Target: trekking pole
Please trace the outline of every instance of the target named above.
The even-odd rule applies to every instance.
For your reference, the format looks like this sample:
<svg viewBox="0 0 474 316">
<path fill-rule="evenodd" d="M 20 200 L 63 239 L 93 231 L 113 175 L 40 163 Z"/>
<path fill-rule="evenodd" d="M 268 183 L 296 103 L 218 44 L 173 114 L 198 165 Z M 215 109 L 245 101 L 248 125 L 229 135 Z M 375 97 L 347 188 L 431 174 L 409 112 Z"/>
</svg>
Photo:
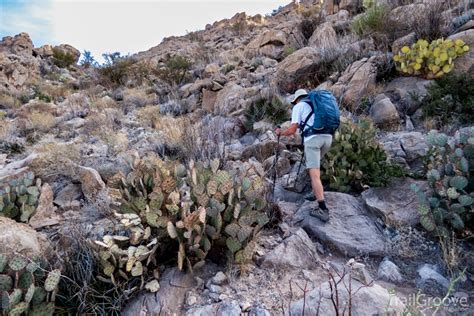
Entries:
<svg viewBox="0 0 474 316">
<path fill-rule="evenodd" d="M 280 135 L 281 134 L 277 135 L 277 145 L 276 149 L 275 158 L 273 166 L 274 171 L 273 178 L 273 183 L 272 196 L 274 199 L 274 194 L 275 190 L 277 173 L 277 165 L 279 157 L 279 149 L 280 139 Z M 280 125 L 277 125 L 278 130 L 280 127 L 281 129 Z"/>
</svg>

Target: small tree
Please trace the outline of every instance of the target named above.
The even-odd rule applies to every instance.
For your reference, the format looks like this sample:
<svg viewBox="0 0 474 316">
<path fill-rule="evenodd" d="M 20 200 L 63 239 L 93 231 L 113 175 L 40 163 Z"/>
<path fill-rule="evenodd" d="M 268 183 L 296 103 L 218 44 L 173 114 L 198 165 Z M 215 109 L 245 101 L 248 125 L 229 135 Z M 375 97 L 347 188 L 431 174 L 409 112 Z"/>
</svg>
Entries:
<svg viewBox="0 0 474 316">
<path fill-rule="evenodd" d="M 96 67 L 94 66 L 98 66 L 98 64 L 97 62 L 90 51 L 84 50 L 83 55 L 82 53 L 82 58 L 80 61 L 80 65 L 85 66 L 83 67 L 88 68 L 91 66 Z"/>
</svg>

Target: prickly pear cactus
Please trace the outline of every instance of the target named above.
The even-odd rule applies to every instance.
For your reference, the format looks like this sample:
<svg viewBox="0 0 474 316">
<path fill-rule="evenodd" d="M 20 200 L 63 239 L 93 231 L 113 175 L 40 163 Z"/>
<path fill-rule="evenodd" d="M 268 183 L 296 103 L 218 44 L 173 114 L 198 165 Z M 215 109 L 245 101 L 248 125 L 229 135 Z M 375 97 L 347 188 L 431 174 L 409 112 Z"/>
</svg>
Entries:
<svg viewBox="0 0 474 316">
<path fill-rule="evenodd" d="M 47 291 L 50 293 L 57 290 L 60 274 L 59 270 L 55 270 L 49 273 L 48 277 L 44 281 L 44 275 L 39 263 L 34 262 L 27 258 L 19 256 L 8 256 L 4 254 L 0 254 L 0 266 L 1 270 L 0 279 L 0 315 L 21 315 L 25 314 L 32 315 L 53 315 L 54 311 L 54 302 L 48 302 L 48 298 L 53 299 L 55 295 L 47 295 Z M 44 284 L 45 290 L 40 286 Z M 50 307 L 45 308 L 46 305 Z"/>
<path fill-rule="evenodd" d="M 95 242 L 103 274 L 115 284 L 139 277 L 142 289 L 151 282 L 150 275 L 155 274 L 161 263 L 159 254 L 176 250 L 176 261 L 179 269 L 187 268 L 191 270 L 197 265 L 202 265 L 213 245 L 218 244 L 227 249 L 232 256 L 243 258 L 242 251 L 252 249 L 247 246 L 257 231 L 261 229 L 267 222 L 265 194 L 266 186 L 262 179 L 254 175 L 239 175 L 220 169 L 221 163 L 218 159 L 205 163 L 191 161 L 187 166 L 170 162 L 165 162 L 155 157 L 146 157 L 142 159 L 135 159 L 132 164 L 132 171 L 127 175 L 113 177 L 112 186 L 121 192 L 121 200 L 116 202 L 117 208 L 116 216 L 125 230 L 117 236 L 104 236 L 103 240 Z M 228 225 L 238 228 L 230 234 L 231 229 L 225 229 Z"/>
<path fill-rule="evenodd" d="M 412 188 L 417 194 L 421 203 L 419 210 L 421 225 L 428 231 L 444 236 L 448 234 L 450 229 L 461 232 L 472 228 L 474 207 L 474 127 L 461 129 L 451 138 L 444 134 L 433 131 L 428 134 L 427 141 L 431 147 L 428 167 L 427 180 L 432 192 L 430 196 L 426 196 L 416 185 Z"/>
<path fill-rule="evenodd" d="M 403 47 L 399 53 L 393 57 L 394 60 L 397 64 L 397 70 L 408 75 L 421 75 L 428 79 L 438 78 L 451 71 L 454 66 L 454 60 L 468 52 L 470 48 L 465 42 L 460 39 L 454 41 L 449 39 L 441 39 L 433 40 L 430 44 L 427 40 L 420 39 L 410 47 L 407 46 Z"/>
<path fill-rule="evenodd" d="M 323 181 L 328 182 L 330 187 L 335 190 L 340 192 L 357 191 L 362 191 L 365 186 L 377 187 L 385 185 L 389 180 L 391 176 L 396 175 L 401 172 L 400 168 L 387 162 L 387 157 L 385 152 L 381 145 L 375 141 L 376 130 L 371 122 L 362 120 L 358 123 L 346 122 L 342 122 L 340 127 L 334 136 L 333 144 L 322 163 L 324 170 L 322 177 Z"/>
<path fill-rule="evenodd" d="M 14 219 L 18 221 L 27 222 L 29 219 L 35 212 L 40 192 L 41 181 L 38 178 L 35 182 L 34 172 L 29 171 L 16 178 L 7 180 L 6 182 L 0 182 L 0 215 Z"/>
</svg>

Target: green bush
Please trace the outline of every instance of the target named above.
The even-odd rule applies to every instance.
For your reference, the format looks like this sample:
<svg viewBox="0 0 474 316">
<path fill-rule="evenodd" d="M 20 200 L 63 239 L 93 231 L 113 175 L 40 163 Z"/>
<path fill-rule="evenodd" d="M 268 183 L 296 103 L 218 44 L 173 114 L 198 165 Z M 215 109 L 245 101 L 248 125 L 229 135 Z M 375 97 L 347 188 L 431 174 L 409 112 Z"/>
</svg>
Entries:
<svg viewBox="0 0 474 316">
<path fill-rule="evenodd" d="M 275 96 L 269 100 L 263 98 L 258 100 L 249 106 L 244 114 L 246 119 L 244 124 L 247 130 L 252 131 L 254 123 L 265 119 L 274 124 L 277 125 L 289 120 L 290 118 L 289 111 L 289 105 L 284 102 L 278 97 Z"/>
<path fill-rule="evenodd" d="M 427 87 L 428 94 L 423 100 L 421 104 L 423 115 L 427 118 L 436 118 L 439 122 L 444 123 L 458 122 L 462 124 L 470 124 L 474 123 L 474 81 L 466 74 L 459 76 L 451 75 L 441 77 Z"/>
<path fill-rule="evenodd" d="M 198 266 L 202 266 L 211 249 L 221 254 L 226 250 L 229 258 L 238 263 L 245 263 L 251 256 L 252 248 L 251 239 L 269 220 L 266 214 L 266 203 L 264 197 L 265 185 L 262 178 L 238 176 L 220 169 L 220 162 L 217 158 L 210 162 L 208 168 L 201 163 L 190 162 L 188 168 L 183 165 L 164 161 L 153 156 L 146 159 L 132 161 L 133 171 L 125 177 L 118 177 L 108 183 L 118 192 L 120 213 L 116 214 L 127 232 L 119 236 L 104 236 L 103 241 L 97 243 L 100 247 L 99 256 L 103 274 L 116 284 L 132 280 L 139 280 L 141 287 L 156 293 L 159 287 L 158 283 L 159 266 L 171 260 L 176 262 L 180 270 L 187 267 L 191 270 Z"/>
<path fill-rule="evenodd" d="M 160 67 L 156 69 L 156 75 L 162 80 L 166 82 L 171 85 L 179 85 L 183 83 L 189 70 L 190 70 L 192 66 L 192 62 L 189 58 L 179 55 L 175 55 L 167 60 L 164 66 Z"/>
<path fill-rule="evenodd" d="M 387 24 L 389 17 L 390 8 L 385 5 L 375 5 L 370 7 L 362 14 L 353 19 L 352 26 L 352 31 L 361 36 L 377 32 L 383 33 L 387 31 Z"/>
<path fill-rule="evenodd" d="M 57 48 L 53 48 L 53 58 L 52 60 L 55 65 L 61 68 L 66 68 L 75 63 L 75 56 L 71 54 L 63 52 L 62 50 Z"/>
<path fill-rule="evenodd" d="M 411 187 L 418 195 L 421 205 L 418 210 L 420 215 L 420 223 L 426 230 L 442 237 L 449 237 L 452 230 L 459 232 L 465 231 L 470 232 L 473 227 L 474 197 L 474 127 L 458 131 L 455 138 L 452 142 L 446 134 L 431 131 L 426 139 L 431 147 L 431 151 L 429 170 L 426 175 L 431 192 L 427 195 L 415 185 Z"/>
<path fill-rule="evenodd" d="M 103 54 L 105 61 L 98 69 L 99 73 L 106 84 L 111 84 L 116 86 L 120 85 L 124 85 L 128 77 L 132 71 L 132 67 L 135 63 L 131 57 L 127 56 L 121 56 L 119 52 Z"/>
<path fill-rule="evenodd" d="M 368 121 L 360 121 L 359 123 L 347 122 L 341 122 L 341 125 L 334 135 L 333 143 L 322 164 L 322 180 L 329 183 L 330 188 L 341 192 L 356 191 L 360 191 L 364 190 L 365 186 L 382 186 L 386 185 L 392 176 L 401 176 L 402 172 L 400 167 L 392 165 L 388 162 L 385 151 L 375 139 L 376 131 L 372 124 Z"/>
<path fill-rule="evenodd" d="M 9 257 L 4 254 L 0 254 L 0 313 L 3 315 L 53 315 L 55 310 L 54 300 L 61 274 L 60 270 L 54 270 L 48 273 L 44 273 L 44 267 L 41 267 L 41 263 L 19 256 L 13 256 Z"/>
</svg>

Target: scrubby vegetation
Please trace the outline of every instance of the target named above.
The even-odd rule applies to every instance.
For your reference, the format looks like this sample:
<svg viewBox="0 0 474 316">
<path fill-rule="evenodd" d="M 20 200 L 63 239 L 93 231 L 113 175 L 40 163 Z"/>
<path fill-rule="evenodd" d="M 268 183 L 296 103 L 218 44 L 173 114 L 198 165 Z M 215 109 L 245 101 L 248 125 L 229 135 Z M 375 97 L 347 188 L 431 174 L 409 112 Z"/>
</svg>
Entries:
<svg viewBox="0 0 474 316">
<path fill-rule="evenodd" d="M 423 100 L 421 104 L 424 116 L 428 118 L 435 118 L 440 126 L 442 122 L 449 123 L 474 124 L 474 81 L 467 75 L 447 75 L 438 79 L 428 87 L 428 95 Z"/>
<path fill-rule="evenodd" d="M 166 82 L 171 85 L 180 85 L 185 81 L 187 73 L 191 68 L 192 64 L 191 60 L 185 56 L 175 55 L 167 60 L 163 65 L 158 66 L 155 72 L 158 77 L 162 80 Z"/>
<path fill-rule="evenodd" d="M 265 120 L 276 125 L 283 123 L 289 119 L 289 104 L 284 103 L 279 97 L 275 96 L 268 100 L 263 98 L 254 102 L 251 106 L 246 109 L 245 116 L 246 120 L 245 125 L 248 130 L 253 130 L 253 124 L 260 121 L 265 119 Z"/>
<path fill-rule="evenodd" d="M 53 63 L 57 66 L 61 68 L 66 68 L 74 64 L 75 62 L 75 57 L 71 54 L 63 51 L 63 50 L 57 48 L 53 48 Z"/>
<path fill-rule="evenodd" d="M 334 137 L 334 142 L 331 148 L 322 164 L 323 170 L 322 175 L 322 179 L 329 183 L 329 187 L 339 192 L 360 191 L 364 190 L 366 186 L 382 186 L 386 185 L 392 176 L 402 175 L 400 168 L 389 163 L 385 151 L 375 139 L 376 130 L 369 121 L 363 120 L 357 123 L 347 122 L 343 122 Z"/>
</svg>

